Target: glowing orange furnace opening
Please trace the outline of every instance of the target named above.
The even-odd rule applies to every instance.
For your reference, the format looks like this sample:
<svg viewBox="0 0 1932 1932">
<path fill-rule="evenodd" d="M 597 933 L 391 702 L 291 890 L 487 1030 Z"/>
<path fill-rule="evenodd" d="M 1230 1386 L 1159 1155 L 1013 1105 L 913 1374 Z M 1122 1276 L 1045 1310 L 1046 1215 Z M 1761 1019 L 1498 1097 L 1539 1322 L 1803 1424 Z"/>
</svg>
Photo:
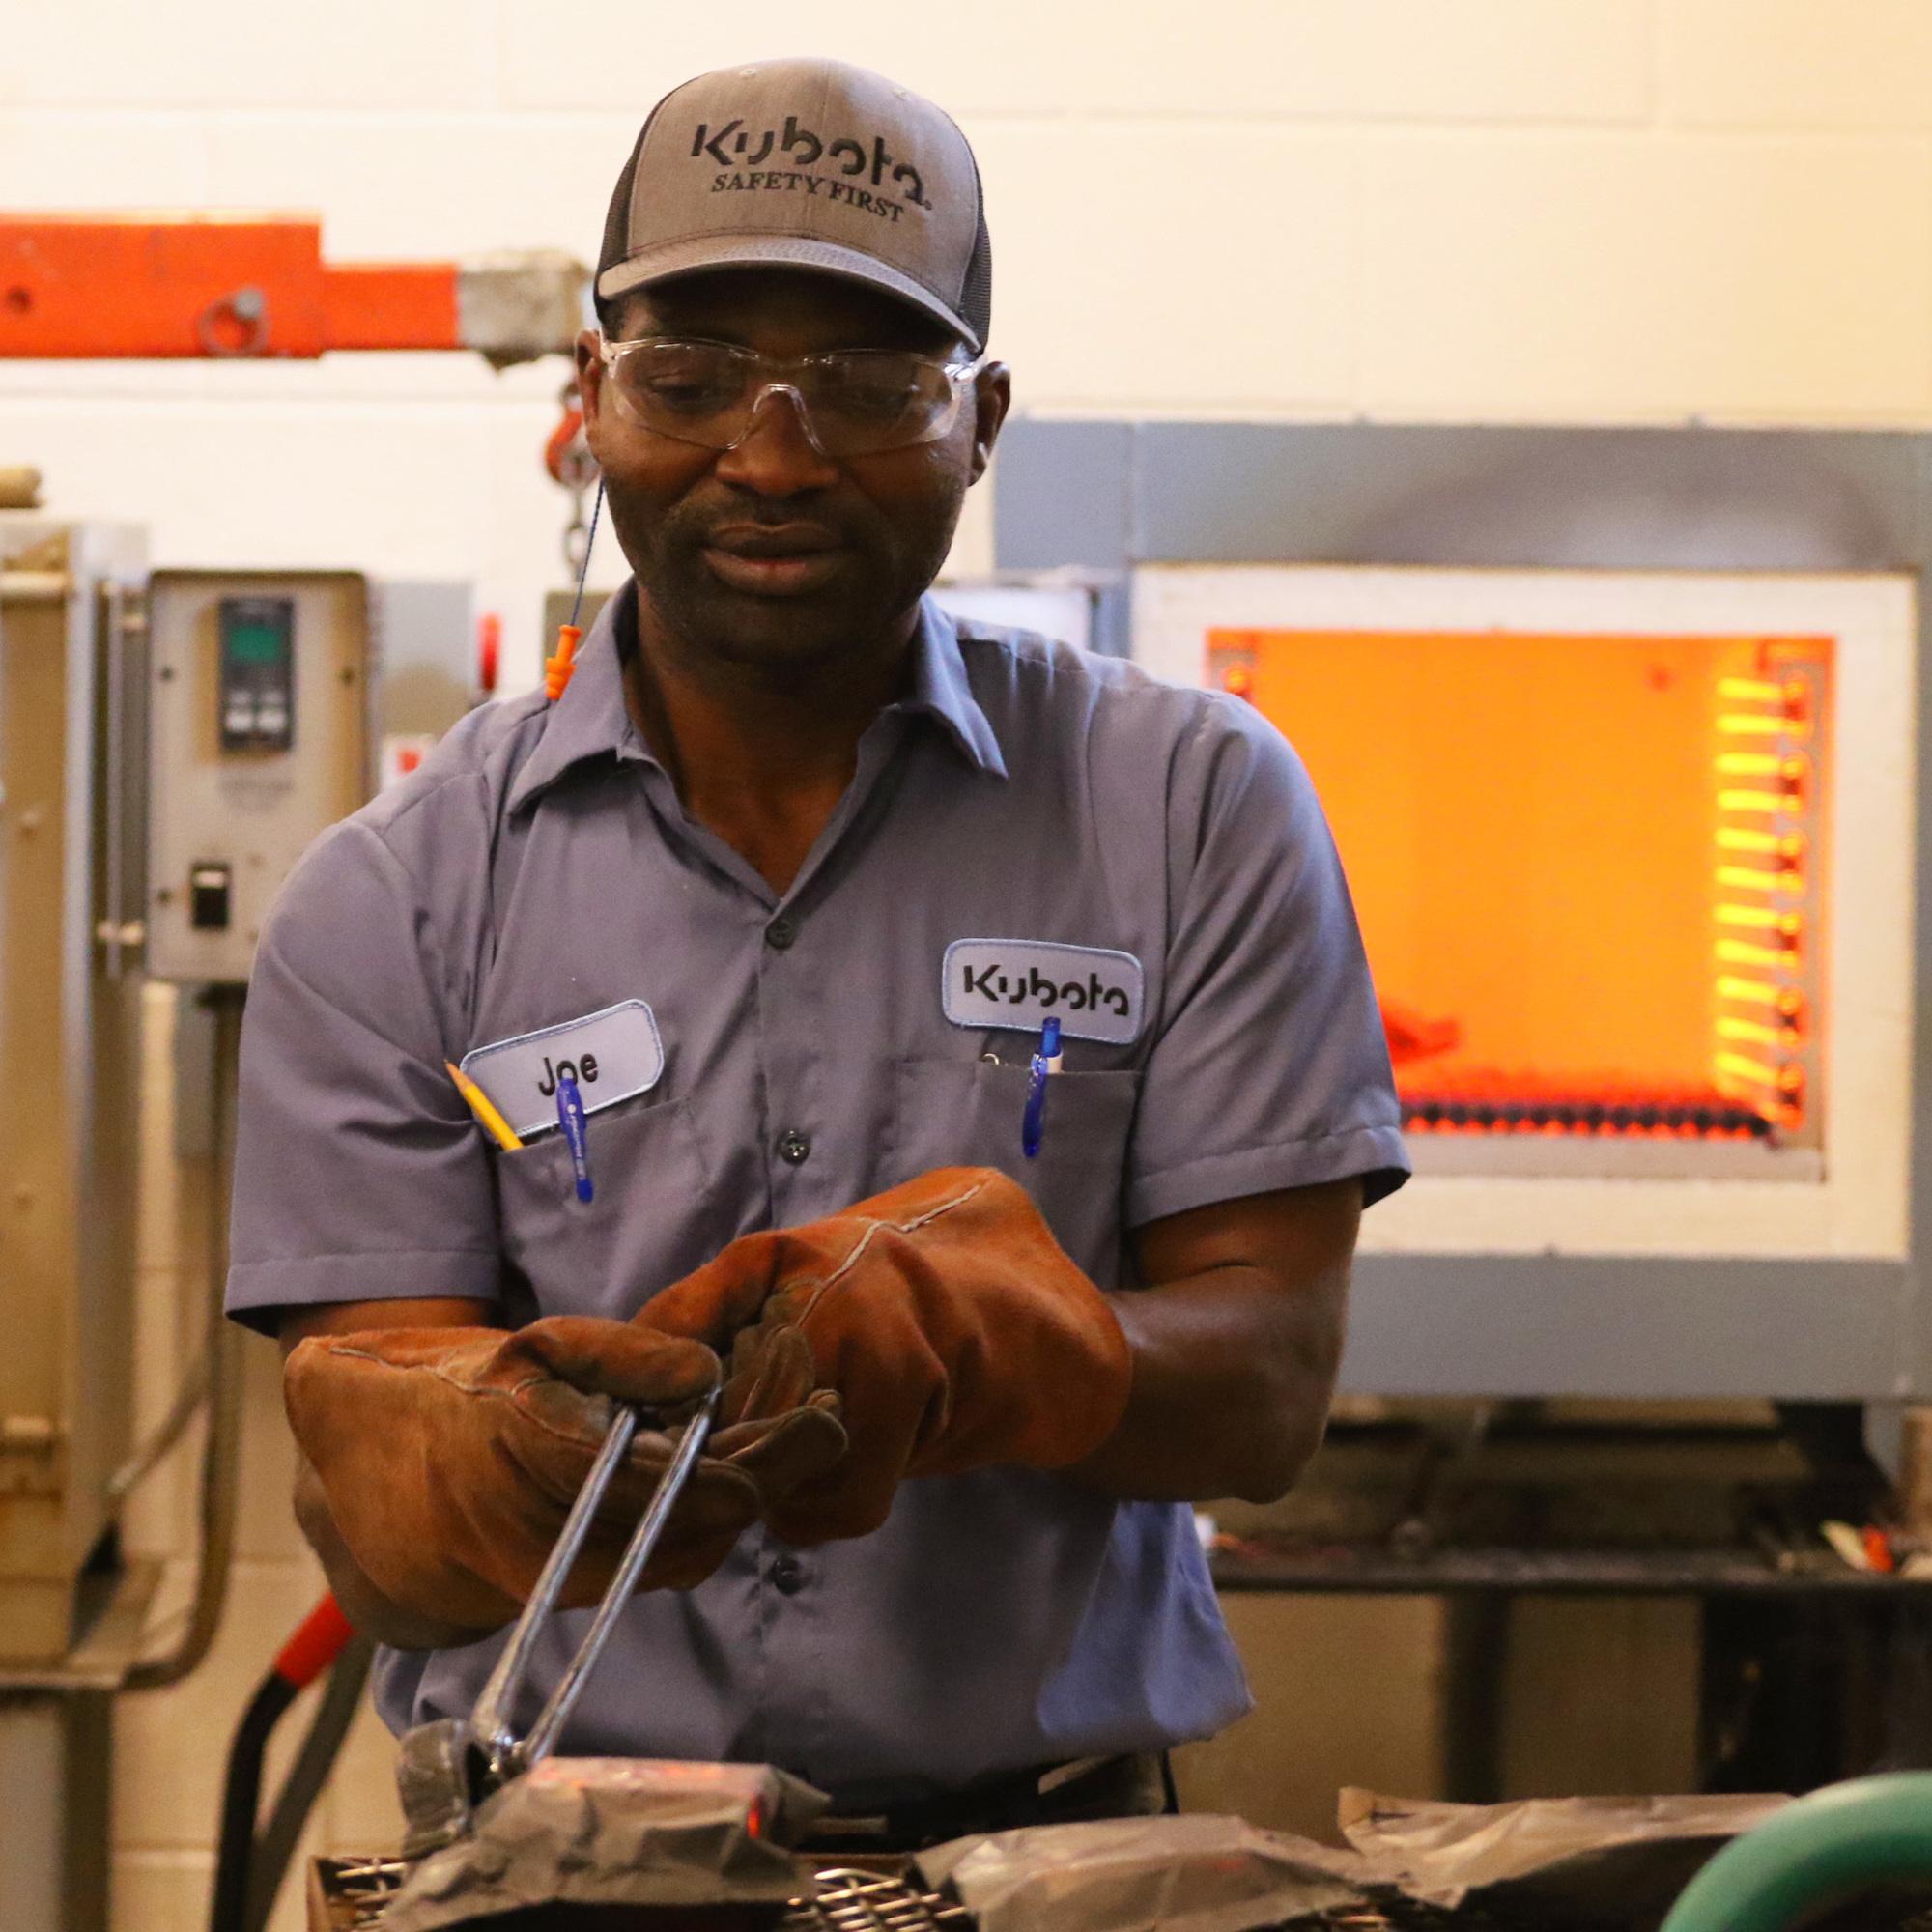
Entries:
<svg viewBox="0 0 1932 1932">
<path fill-rule="evenodd" d="M 1210 681 L 1259 706 L 1293 742 L 1313 775 L 1342 854 L 1381 1001 L 1407 1127 L 1420 1132 L 1815 1141 L 1828 774 L 1824 761 L 1833 663 L 1831 639 L 1210 630 Z"/>
</svg>

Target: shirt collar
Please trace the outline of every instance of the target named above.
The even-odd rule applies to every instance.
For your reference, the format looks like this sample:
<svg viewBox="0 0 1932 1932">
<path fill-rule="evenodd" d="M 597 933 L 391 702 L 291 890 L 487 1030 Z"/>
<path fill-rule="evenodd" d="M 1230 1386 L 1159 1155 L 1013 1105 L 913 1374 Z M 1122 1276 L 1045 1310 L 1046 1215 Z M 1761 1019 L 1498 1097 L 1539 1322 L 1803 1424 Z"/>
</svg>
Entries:
<svg viewBox="0 0 1932 1932">
<path fill-rule="evenodd" d="M 889 709 L 904 713 L 928 715 L 940 724 L 962 755 L 980 772 L 1005 779 L 1009 771 L 989 720 L 971 690 L 954 619 L 930 597 L 922 600 L 919 624 L 912 643 L 910 694 Z"/>
<path fill-rule="evenodd" d="M 513 812 L 552 785 L 574 765 L 597 757 L 642 761 L 647 754 L 631 722 L 625 702 L 618 640 L 620 628 L 635 624 L 635 580 L 627 580 L 603 607 L 578 649 L 571 678 L 560 697 L 547 707 L 542 736 L 521 768 L 509 793 L 505 809 Z"/>
<path fill-rule="evenodd" d="M 627 580 L 604 606 L 576 653 L 574 672 L 562 696 L 549 707 L 543 733 L 513 783 L 505 808 L 513 812 L 550 787 L 572 766 L 597 757 L 642 762 L 650 760 L 626 708 L 618 639 L 635 624 L 636 580 Z M 975 769 L 1004 779 L 1009 773 L 992 726 L 971 689 L 953 619 L 929 598 L 923 600 L 911 650 L 910 691 L 888 711 L 931 716 Z"/>
</svg>

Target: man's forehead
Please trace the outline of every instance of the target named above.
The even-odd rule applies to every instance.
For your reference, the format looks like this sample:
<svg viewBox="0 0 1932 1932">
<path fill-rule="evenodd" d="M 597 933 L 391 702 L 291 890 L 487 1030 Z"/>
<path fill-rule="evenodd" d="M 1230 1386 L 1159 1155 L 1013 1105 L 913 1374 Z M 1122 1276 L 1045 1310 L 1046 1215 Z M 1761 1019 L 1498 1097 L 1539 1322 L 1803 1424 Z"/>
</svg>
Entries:
<svg viewBox="0 0 1932 1932">
<path fill-rule="evenodd" d="M 761 266 L 702 270 L 658 282 L 626 298 L 619 311 L 625 332 L 699 331 L 712 337 L 756 345 L 761 336 L 803 332 L 846 346 L 940 347 L 952 339 L 942 324 L 878 289 L 827 272 L 797 268 Z"/>
</svg>

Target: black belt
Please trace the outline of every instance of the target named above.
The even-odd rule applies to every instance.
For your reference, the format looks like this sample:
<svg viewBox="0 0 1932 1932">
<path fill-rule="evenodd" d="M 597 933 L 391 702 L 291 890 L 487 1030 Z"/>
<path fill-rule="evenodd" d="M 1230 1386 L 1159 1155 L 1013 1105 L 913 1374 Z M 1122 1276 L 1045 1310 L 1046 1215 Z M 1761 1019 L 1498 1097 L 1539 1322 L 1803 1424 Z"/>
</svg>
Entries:
<svg viewBox="0 0 1932 1932">
<path fill-rule="evenodd" d="M 1043 1825 L 1122 1816 L 1145 1816 L 1179 1810 L 1165 1751 L 1076 1760 L 1005 1775 L 935 1798 L 828 1813 L 809 1831 L 800 1849 L 809 1852 L 910 1852 L 963 1836 Z"/>
</svg>

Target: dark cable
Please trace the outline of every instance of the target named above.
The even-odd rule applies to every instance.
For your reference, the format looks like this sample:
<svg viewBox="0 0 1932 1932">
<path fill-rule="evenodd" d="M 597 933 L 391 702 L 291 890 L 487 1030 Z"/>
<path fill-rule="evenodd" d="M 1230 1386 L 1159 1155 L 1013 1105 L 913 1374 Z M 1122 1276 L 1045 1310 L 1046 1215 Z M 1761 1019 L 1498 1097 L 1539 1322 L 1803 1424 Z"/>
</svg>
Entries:
<svg viewBox="0 0 1932 1932">
<path fill-rule="evenodd" d="M 578 626 L 581 615 L 587 573 L 604 497 L 604 483 L 600 474 L 593 505 L 593 510 L 586 533 L 570 621 L 573 627 Z"/>
<path fill-rule="evenodd" d="M 230 1582 L 240 1482 L 242 1363 L 241 1330 L 223 1318 L 223 1295 L 227 1266 L 227 1236 L 233 1170 L 240 1036 L 245 994 L 240 986 L 213 985 L 203 995 L 214 1015 L 215 1047 L 211 1094 L 215 1141 L 204 1292 L 204 1328 L 209 1368 L 209 1415 L 203 1451 L 198 1510 L 199 1539 L 195 1591 L 185 1628 L 171 1653 L 136 1662 L 122 1687 L 128 1692 L 164 1689 L 182 1681 L 203 1662 L 220 1627 Z"/>
<path fill-rule="evenodd" d="M 247 1880 L 247 1907 L 242 1932 L 264 1932 L 312 1808 L 328 1777 L 359 1708 L 375 1649 L 372 1639 L 357 1636 L 345 1647 L 331 1670 L 321 1704 L 266 1825 L 256 1840 Z"/>
<path fill-rule="evenodd" d="M 262 1684 L 248 1705 L 232 1742 L 223 1791 L 210 1922 L 212 1932 L 244 1932 L 254 1841 L 255 1820 L 266 1745 L 276 1723 L 298 1695 L 297 1687 L 277 1673 L 271 1673 Z"/>
</svg>

